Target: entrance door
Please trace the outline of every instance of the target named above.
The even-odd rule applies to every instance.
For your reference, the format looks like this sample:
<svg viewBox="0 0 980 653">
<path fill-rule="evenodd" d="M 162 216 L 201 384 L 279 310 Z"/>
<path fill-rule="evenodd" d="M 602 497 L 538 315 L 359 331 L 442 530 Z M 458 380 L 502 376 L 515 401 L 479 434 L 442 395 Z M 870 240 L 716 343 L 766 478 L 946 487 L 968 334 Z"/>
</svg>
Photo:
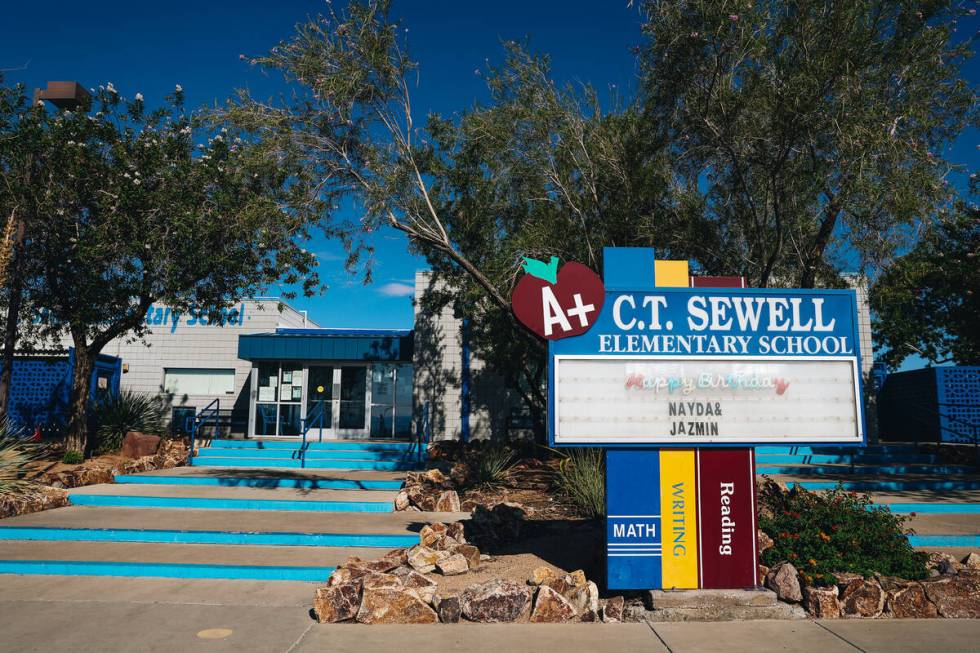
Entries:
<svg viewBox="0 0 980 653">
<path fill-rule="evenodd" d="M 309 366 L 308 371 L 306 422 L 310 427 L 309 437 L 315 439 L 321 439 L 333 432 L 333 415 L 337 412 L 334 408 L 334 398 L 335 368 L 331 366 Z"/>
<path fill-rule="evenodd" d="M 370 400 L 367 382 L 369 368 L 365 365 L 357 366 L 343 366 L 339 368 L 339 394 L 336 426 L 335 433 L 340 437 L 367 437 L 368 433 L 367 416 L 367 406 Z"/>
</svg>

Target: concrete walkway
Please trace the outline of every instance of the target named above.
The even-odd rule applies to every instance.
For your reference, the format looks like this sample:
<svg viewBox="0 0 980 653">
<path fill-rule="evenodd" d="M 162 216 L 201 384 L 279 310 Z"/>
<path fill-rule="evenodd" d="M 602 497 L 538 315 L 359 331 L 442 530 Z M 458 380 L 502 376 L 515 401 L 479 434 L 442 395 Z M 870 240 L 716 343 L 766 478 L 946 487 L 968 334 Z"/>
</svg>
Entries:
<svg viewBox="0 0 980 653">
<path fill-rule="evenodd" d="M 779 621 L 631 624 L 399 626 L 318 625 L 308 615 L 312 587 L 307 583 L 35 576 L 6 576 L 0 588 L 0 652 L 97 651 L 101 653 L 170 652 L 225 652 L 298 653 L 302 652 L 363 653 L 463 652 L 467 653 L 578 652 L 628 653 L 657 652 L 739 653 L 743 651 L 777 651 L 806 653 L 934 651 L 945 653 L 975 652 L 980 638 L 980 620 Z"/>
</svg>

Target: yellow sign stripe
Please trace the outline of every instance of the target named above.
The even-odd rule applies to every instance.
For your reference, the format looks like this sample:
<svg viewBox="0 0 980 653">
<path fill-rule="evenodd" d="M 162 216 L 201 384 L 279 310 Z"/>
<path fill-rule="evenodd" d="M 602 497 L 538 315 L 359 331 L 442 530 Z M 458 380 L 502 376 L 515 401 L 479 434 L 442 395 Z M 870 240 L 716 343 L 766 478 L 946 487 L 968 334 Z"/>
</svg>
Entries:
<svg viewBox="0 0 980 653">
<path fill-rule="evenodd" d="M 662 522 L 662 569 L 663 589 L 698 589 L 696 499 L 695 451 L 672 449 L 660 451 L 661 514 Z"/>
<path fill-rule="evenodd" d="M 684 260 L 655 260 L 655 285 L 658 287 L 689 287 L 689 268 L 688 261 Z"/>
</svg>

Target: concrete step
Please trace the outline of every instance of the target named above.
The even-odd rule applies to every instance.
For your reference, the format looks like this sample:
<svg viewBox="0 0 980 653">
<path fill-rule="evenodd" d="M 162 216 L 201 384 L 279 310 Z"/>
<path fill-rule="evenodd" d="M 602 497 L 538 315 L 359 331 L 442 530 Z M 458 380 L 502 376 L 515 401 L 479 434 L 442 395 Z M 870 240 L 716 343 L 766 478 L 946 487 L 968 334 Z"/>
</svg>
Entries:
<svg viewBox="0 0 980 653">
<path fill-rule="evenodd" d="M 392 462 L 369 460 L 353 460 L 319 459 L 305 461 L 305 466 L 302 460 L 285 457 L 281 458 L 250 457 L 209 457 L 203 458 L 196 456 L 191 459 L 191 465 L 197 467 L 257 467 L 279 469 L 302 469 L 370 470 L 385 471 L 408 471 L 416 469 L 418 465 L 415 461 L 407 462 Z"/>
<path fill-rule="evenodd" d="M 176 485 L 118 484 L 102 484 L 69 491 L 69 499 L 73 505 L 157 508 L 183 508 L 233 510 L 333 512 L 393 512 L 394 492 L 366 492 L 358 490 L 316 490 L 233 488 Z"/>
<path fill-rule="evenodd" d="M 15 541 L 0 541 L 0 573 L 185 578 L 207 578 L 323 582 L 337 565 L 351 555 L 377 556 L 377 552 L 372 550 L 294 546 L 290 547 L 275 547 L 240 545 L 156 544 L 149 546 L 144 543 L 113 542 Z"/>
<path fill-rule="evenodd" d="M 278 533 L 345 534 L 416 534 L 426 523 L 458 521 L 470 517 L 467 513 L 408 512 L 374 513 L 309 513 L 294 511 L 237 511 L 182 509 L 161 509 L 149 510 L 138 508 L 70 506 L 0 520 L 0 527 L 41 527 L 75 529 L 89 528 L 131 530 L 146 530 L 151 529 L 179 531 Z"/>
<path fill-rule="evenodd" d="M 980 516 L 973 514 L 939 513 L 917 513 L 908 523 L 917 535 L 929 536 L 940 535 L 960 536 L 967 535 L 971 536 L 980 532 Z"/>
<path fill-rule="evenodd" d="M 800 606 L 787 604 L 778 602 L 773 591 L 761 589 L 756 590 L 683 590 L 669 591 L 655 590 L 648 592 L 646 599 L 648 610 L 639 610 L 640 614 L 636 615 L 652 622 L 696 621 L 732 621 L 774 619 L 802 619 L 807 616 Z"/>
<path fill-rule="evenodd" d="M 156 484 L 236 487 L 357 490 L 399 490 L 404 480 L 404 473 L 393 471 L 361 470 L 324 470 L 308 469 L 286 470 L 263 467 L 253 468 L 210 468 L 185 466 L 170 469 L 149 471 L 131 475 L 119 475 L 115 477 L 116 484 Z"/>
<path fill-rule="evenodd" d="M 828 490 L 841 486 L 846 490 L 865 492 L 898 492 L 914 490 L 957 491 L 980 490 L 980 481 L 967 478 L 951 480 L 927 479 L 917 479 L 906 477 L 901 480 L 857 480 L 853 481 L 837 479 L 833 480 L 801 480 L 797 479 L 785 481 L 788 486 L 799 486 L 808 490 Z"/>
</svg>

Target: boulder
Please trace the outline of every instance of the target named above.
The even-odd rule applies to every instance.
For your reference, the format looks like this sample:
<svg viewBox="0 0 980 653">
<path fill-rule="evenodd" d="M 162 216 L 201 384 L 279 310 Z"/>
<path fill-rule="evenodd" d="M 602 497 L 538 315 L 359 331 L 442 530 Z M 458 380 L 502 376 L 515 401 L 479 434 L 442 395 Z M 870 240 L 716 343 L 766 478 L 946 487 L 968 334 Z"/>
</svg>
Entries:
<svg viewBox="0 0 980 653">
<path fill-rule="evenodd" d="M 835 572 L 831 574 L 835 579 L 836 584 L 841 592 L 851 582 L 855 580 L 863 580 L 864 577 L 860 574 L 849 572 Z"/>
<path fill-rule="evenodd" d="M 530 621 L 536 623 L 560 623 L 568 621 L 578 615 L 572 604 L 562 595 L 547 587 L 542 587 L 538 591 Z"/>
<path fill-rule="evenodd" d="M 368 573 L 387 573 L 401 565 L 399 557 L 383 557 L 375 560 L 351 562 L 345 564 L 353 570 L 362 570 Z"/>
<path fill-rule="evenodd" d="M 409 495 L 406 491 L 402 490 L 396 496 L 394 503 L 394 507 L 395 511 L 403 511 L 407 509 L 410 505 Z"/>
<path fill-rule="evenodd" d="M 556 575 L 555 571 L 550 567 L 544 566 L 539 566 L 533 570 L 532 575 L 528 582 L 530 585 L 539 586 L 547 580 L 555 577 Z"/>
<path fill-rule="evenodd" d="M 924 588 L 919 582 L 907 582 L 904 586 L 894 587 L 886 592 L 886 608 L 888 615 L 897 618 L 935 618 L 939 616 L 936 606 L 929 601 Z"/>
<path fill-rule="evenodd" d="M 578 617 L 578 622 L 584 622 L 593 623 L 601 621 L 599 613 L 595 611 L 591 610 L 587 610 Z"/>
<path fill-rule="evenodd" d="M 475 570 L 480 568 L 482 562 L 480 550 L 475 546 L 467 544 L 462 544 L 453 549 L 453 553 L 461 555 L 466 559 L 469 570 Z"/>
<path fill-rule="evenodd" d="M 758 528 L 757 533 L 757 547 L 758 555 L 761 557 L 764 552 L 774 546 L 774 542 L 771 537 L 762 530 Z"/>
<path fill-rule="evenodd" d="M 465 535 L 465 526 L 463 522 L 455 522 L 447 525 L 446 535 L 452 538 L 461 544 L 466 544 L 467 542 Z"/>
<path fill-rule="evenodd" d="M 437 589 L 437 583 L 425 576 L 409 569 L 407 574 L 399 576 L 404 587 L 418 595 L 421 599 L 427 603 L 431 603 Z"/>
<path fill-rule="evenodd" d="M 575 589 L 576 585 L 570 575 L 566 574 L 561 576 L 553 576 L 546 578 L 541 582 L 541 586 L 546 586 L 563 595 L 567 595 L 571 591 Z"/>
<path fill-rule="evenodd" d="M 319 623 L 332 623 L 349 620 L 356 617 L 360 603 L 360 591 L 357 585 L 353 583 L 316 588 L 314 598 L 314 612 Z"/>
<path fill-rule="evenodd" d="M 350 584 L 355 582 L 359 584 L 361 578 L 371 572 L 365 568 L 341 566 L 335 570 L 327 580 L 327 586 Z"/>
<path fill-rule="evenodd" d="M 583 570 L 579 569 L 572 572 L 568 575 L 574 585 L 579 587 L 587 585 L 587 579 L 585 574 Z"/>
<path fill-rule="evenodd" d="M 928 598 L 936 607 L 938 612 L 942 617 L 951 618 L 980 618 L 980 574 L 970 571 L 951 576 L 945 576 L 921 582 Z"/>
<path fill-rule="evenodd" d="M 789 562 L 785 562 L 777 565 L 770 570 L 765 579 L 765 584 L 776 593 L 778 599 L 786 602 L 797 603 L 802 601 L 802 595 L 798 572 L 794 566 Z"/>
<path fill-rule="evenodd" d="M 859 617 L 872 618 L 879 617 L 884 609 L 885 593 L 876 580 L 866 580 L 862 578 L 850 581 L 841 593 L 840 598 L 842 605 L 842 614 L 846 617 Z"/>
<path fill-rule="evenodd" d="M 615 596 L 606 600 L 602 606 L 601 614 L 603 623 L 614 623 L 623 621 L 623 616 L 625 604 L 625 600 L 623 596 Z"/>
<path fill-rule="evenodd" d="M 407 562 L 412 568 L 422 573 L 428 573 L 434 570 L 436 563 L 447 556 L 439 555 L 445 552 L 440 552 L 421 545 L 418 545 L 409 550 Z"/>
<path fill-rule="evenodd" d="M 363 592 L 360 607 L 356 616 L 358 622 L 368 624 L 429 624 L 438 622 L 438 616 L 434 610 L 417 596 L 407 590 L 391 589 L 368 589 Z"/>
<path fill-rule="evenodd" d="M 464 590 L 460 598 L 462 613 L 468 620 L 485 623 L 494 623 L 526 621 L 531 613 L 532 589 L 514 582 L 500 579 L 494 579 L 484 583 L 471 586 Z"/>
<path fill-rule="evenodd" d="M 461 508 L 459 496 L 455 490 L 448 490 L 441 493 L 435 501 L 435 511 L 440 512 L 460 512 Z"/>
<path fill-rule="evenodd" d="M 457 487 L 463 487 L 467 486 L 471 473 L 469 466 L 465 463 L 458 463 L 453 465 L 450 471 L 449 477 Z"/>
<path fill-rule="evenodd" d="M 933 552 L 929 554 L 926 564 L 927 568 L 936 570 L 940 573 L 946 575 L 952 575 L 956 574 L 962 565 L 955 557 L 947 553 L 937 552 Z"/>
<path fill-rule="evenodd" d="M 803 607 L 813 618 L 830 619 L 837 619 L 841 617 L 841 605 L 838 596 L 838 590 L 836 586 L 828 587 L 805 587 L 803 590 Z"/>
<path fill-rule="evenodd" d="M 448 482 L 446 477 L 438 468 L 433 468 L 422 473 L 423 482 L 431 483 L 432 485 L 441 486 Z"/>
<path fill-rule="evenodd" d="M 396 565 L 396 568 L 407 564 L 407 548 L 400 548 L 398 549 L 394 549 L 386 553 L 383 557 L 384 559 L 393 561 Z"/>
<path fill-rule="evenodd" d="M 136 431 L 128 431 L 123 439 L 120 454 L 125 457 L 135 459 L 141 458 L 145 456 L 152 456 L 156 454 L 161 440 L 160 436 L 146 434 Z"/>
<path fill-rule="evenodd" d="M 361 585 L 364 590 L 375 589 L 402 589 L 403 585 L 401 579 L 392 574 L 384 573 L 372 573 L 366 575 L 361 578 Z"/>
<path fill-rule="evenodd" d="M 460 596 L 447 596 L 445 597 L 434 597 L 433 602 L 436 607 L 439 618 L 442 623 L 459 623 L 461 616 Z"/>
<path fill-rule="evenodd" d="M 439 573 L 445 576 L 459 575 L 466 573 L 469 569 L 469 565 L 466 557 L 458 553 L 437 562 L 436 567 Z"/>
<path fill-rule="evenodd" d="M 585 585 L 577 586 L 563 594 L 569 601 L 575 609 L 578 614 L 583 615 L 589 611 L 598 615 L 599 611 L 599 602 L 598 589 L 595 583 L 588 581 Z"/>
<path fill-rule="evenodd" d="M 962 560 L 961 564 L 967 569 L 980 570 L 980 553 L 975 552 L 971 552 Z"/>
</svg>

